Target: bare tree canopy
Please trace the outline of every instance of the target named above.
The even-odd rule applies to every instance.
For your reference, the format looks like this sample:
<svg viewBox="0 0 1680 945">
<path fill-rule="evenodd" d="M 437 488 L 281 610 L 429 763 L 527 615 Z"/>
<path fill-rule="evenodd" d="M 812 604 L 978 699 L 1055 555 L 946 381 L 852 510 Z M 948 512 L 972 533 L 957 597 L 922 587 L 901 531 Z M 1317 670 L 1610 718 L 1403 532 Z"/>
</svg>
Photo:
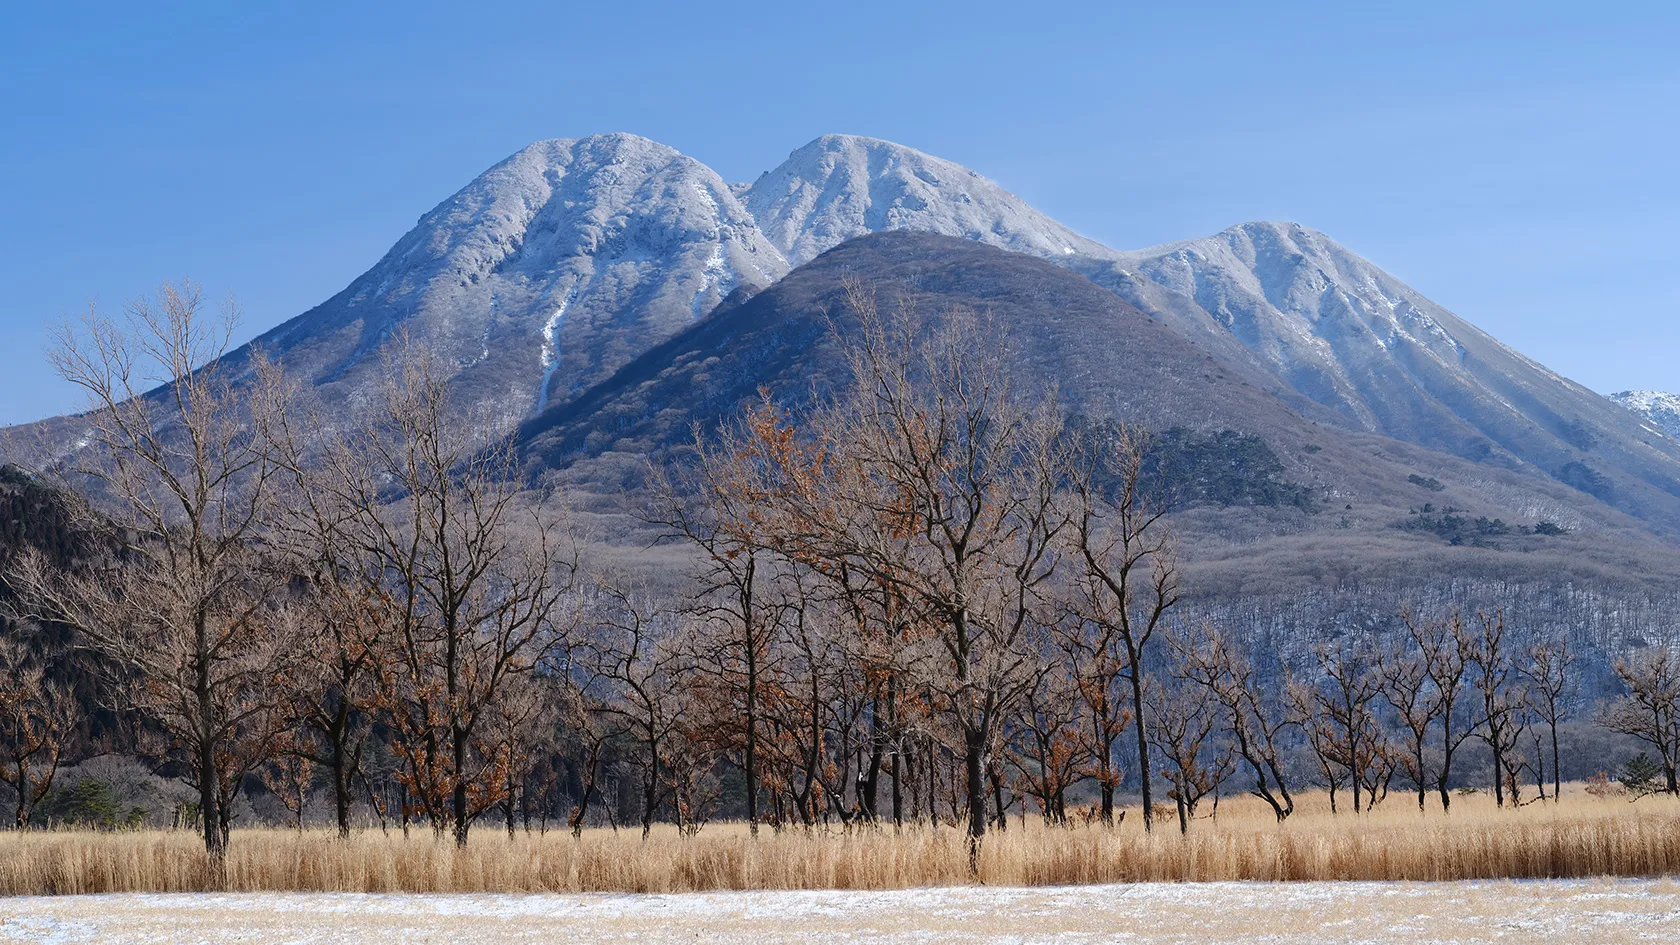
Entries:
<svg viewBox="0 0 1680 945">
<path fill-rule="evenodd" d="M 260 539 L 278 514 L 276 466 L 266 428 L 281 391 L 277 369 L 258 360 L 252 383 L 234 385 L 221 360 L 229 346 L 237 312 L 230 305 L 219 319 L 207 317 L 196 285 L 165 286 L 157 299 L 133 303 L 120 324 L 89 313 L 79 331 L 64 327 L 50 356 L 57 371 L 89 396 L 87 445 L 72 456 L 70 472 L 103 493 L 116 549 L 74 572 L 55 568 L 38 555 L 25 555 L 10 579 L 36 616 L 70 623 L 120 676 L 127 702 L 159 726 L 182 755 L 199 794 L 199 815 L 208 853 L 219 860 L 232 818 L 231 801 L 245 775 L 263 761 L 282 719 L 299 658 L 289 636 L 297 624 L 281 599 L 286 577 L 273 568 Z"/>
</svg>

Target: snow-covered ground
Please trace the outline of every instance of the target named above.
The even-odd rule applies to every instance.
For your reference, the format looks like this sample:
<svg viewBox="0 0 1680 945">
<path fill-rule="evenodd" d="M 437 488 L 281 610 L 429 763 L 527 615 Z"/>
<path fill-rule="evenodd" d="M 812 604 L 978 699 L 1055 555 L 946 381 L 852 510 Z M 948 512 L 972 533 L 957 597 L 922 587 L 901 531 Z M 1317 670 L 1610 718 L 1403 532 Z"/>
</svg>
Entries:
<svg viewBox="0 0 1680 945">
<path fill-rule="evenodd" d="M 967 888 L 869 892 L 734 892 L 675 895 L 377 895 L 341 894 L 121 895 L 0 900 L 0 942 L 75 943 L 244 943 L 248 945 L 366 943 L 636 943 L 727 942 L 736 945 L 789 942 L 1022 943 L 1404 943 L 1410 945 L 1453 942 L 1606 943 L 1680 941 L 1680 882 L 1652 880 L 1439 883 L 1156 884 L 1054 888 Z"/>
</svg>

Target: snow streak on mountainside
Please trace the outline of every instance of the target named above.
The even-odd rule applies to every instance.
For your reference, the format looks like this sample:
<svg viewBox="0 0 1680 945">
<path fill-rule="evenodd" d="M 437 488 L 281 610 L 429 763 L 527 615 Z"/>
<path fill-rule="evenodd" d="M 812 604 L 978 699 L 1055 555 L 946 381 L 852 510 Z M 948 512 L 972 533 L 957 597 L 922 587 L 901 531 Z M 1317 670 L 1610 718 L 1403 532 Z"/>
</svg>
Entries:
<svg viewBox="0 0 1680 945">
<path fill-rule="evenodd" d="M 1647 390 L 1628 390 L 1611 395 L 1612 400 L 1649 421 L 1657 430 L 1680 440 L 1680 395 L 1667 392 Z"/>
</svg>

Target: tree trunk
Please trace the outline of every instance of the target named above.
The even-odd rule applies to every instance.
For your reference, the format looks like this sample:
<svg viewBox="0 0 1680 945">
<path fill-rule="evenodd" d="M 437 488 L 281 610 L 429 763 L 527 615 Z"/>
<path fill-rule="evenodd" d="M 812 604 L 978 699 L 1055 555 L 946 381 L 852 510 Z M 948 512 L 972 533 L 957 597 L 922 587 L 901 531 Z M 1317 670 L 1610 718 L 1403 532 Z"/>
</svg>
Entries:
<svg viewBox="0 0 1680 945">
<path fill-rule="evenodd" d="M 986 733 L 976 726 L 967 725 L 964 732 L 968 809 L 969 872 L 971 876 L 978 876 L 981 843 L 986 830 L 984 759 Z"/>
<path fill-rule="evenodd" d="M 1140 790 L 1144 828 L 1147 833 L 1153 830 L 1153 812 L 1151 782 L 1151 773 L 1145 722 L 1142 671 L 1137 652 L 1132 650 L 1132 662 L 1131 683 L 1139 765 Z"/>
<path fill-rule="evenodd" d="M 1559 760 L 1558 727 L 1554 718 L 1550 725 L 1553 784 L 1554 790 L 1553 797 L 1554 805 L 1561 797 L 1561 776 Z"/>
<path fill-rule="evenodd" d="M 216 759 L 215 713 L 211 690 L 209 634 L 205 615 L 201 612 L 195 614 L 195 690 L 198 730 L 197 757 L 201 823 L 207 856 L 213 868 L 221 869 L 225 854 L 225 839 L 222 832 Z"/>
<path fill-rule="evenodd" d="M 452 726 L 452 736 L 451 743 L 453 771 L 455 779 L 452 794 L 453 838 L 458 847 L 466 847 L 469 828 L 468 790 L 463 773 L 466 768 L 466 759 L 467 737 L 458 726 Z"/>
<path fill-rule="evenodd" d="M 597 741 L 592 744 L 587 761 L 581 789 L 581 799 L 570 819 L 569 825 L 574 839 L 580 838 L 588 809 L 598 776 L 602 743 Z"/>
<path fill-rule="evenodd" d="M 517 798 L 517 786 L 513 767 L 510 763 L 506 783 L 506 796 L 503 803 L 506 829 L 510 841 L 515 838 L 516 830 Z"/>
<path fill-rule="evenodd" d="M 1427 780 L 1425 774 L 1425 756 L 1423 748 L 1424 743 L 1421 736 L 1418 741 L 1418 748 L 1414 760 L 1416 764 L 1416 785 L 1418 806 L 1421 813 L 1425 810 L 1427 791 Z"/>
<path fill-rule="evenodd" d="M 995 764 L 990 766 L 989 775 L 992 787 L 995 821 L 999 829 L 1004 831 L 1007 827 L 1006 816 L 1006 808 L 1003 796 L 1001 775 Z"/>
<path fill-rule="evenodd" d="M 332 761 L 336 824 L 340 839 L 347 840 L 350 836 L 350 786 L 346 762 L 341 747 L 334 750 Z"/>
<path fill-rule="evenodd" d="M 15 829 L 22 831 L 27 827 L 29 816 L 27 801 L 28 780 L 27 769 L 23 761 L 18 760 L 13 771 L 8 773 L 7 781 L 13 788 L 17 797 L 17 802 L 15 810 Z M 15 773 L 15 779 L 11 776 Z"/>
<path fill-rule="evenodd" d="M 213 751 L 209 745 L 201 747 L 198 768 L 200 815 L 202 831 L 207 854 L 213 866 L 219 866 L 226 854 L 221 831 L 219 797 Z"/>
<path fill-rule="evenodd" d="M 888 732 L 892 742 L 892 747 L 889 763 L 889 774 L 892 783 L 891 792 L 892 815 L 895 830 L 901 829 L 903 824 L 902 807 L 901 770 L 900 757 L 904 749 L 902 733 L 898 731 L 896 688 L 896 677 L 889 677 L 887 690 Z"/>
<path fill-rule="evenodd" d="M 644 803 L 642 821 L 642 838 L 646 840 L 650 833 L 657 800 L 657 787 L 659 778 L 658 741 L 650 735 L 649 742 L 649 764 L 644 789 Z"/>
<path fill-rule="evenodd" d="M 1503 808 L 1505 793 L 1503 784 L 1505 772 L 1503 761 L 1503 753 L 1497 745 L 1497 733 L 1493 733 L 1495 737 L 1495 744 L 1489 747 L 1492 756 L 1494 769 L 1494 786 L 1496 801 L 1496 807 Z"/>
<path fill-rule="evenodd" d="M 861 775 L 859 785 L 860 805 L 866 819 L 872 823 L 878 821 L 878 795 L 880 775 L 883 767 L 887 736 L 881 716 L 881 703 L 877 698 L 871 712 L 870 737 L 870 748 L 867 762 Z"/>
<path fill-rule="evenodd" d="M 1443 738 L 1442 742 L 1443 752 L 1442 763 L 1437 782 L 1437 786 L 1444 814 L 1450 810 L 1449 780 L 1453 756 L 1453 749 L 1450 732 L 1451 717 L 1450 706 L 1443 714 Z"/>
</svg>

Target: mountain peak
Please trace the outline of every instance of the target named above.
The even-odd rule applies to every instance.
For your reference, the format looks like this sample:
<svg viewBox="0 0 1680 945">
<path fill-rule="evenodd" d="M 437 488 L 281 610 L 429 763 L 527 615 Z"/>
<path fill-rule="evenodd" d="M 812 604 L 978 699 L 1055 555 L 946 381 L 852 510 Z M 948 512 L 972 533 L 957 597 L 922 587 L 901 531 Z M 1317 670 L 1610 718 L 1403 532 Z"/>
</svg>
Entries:
<svg viewBox="0 0 1680 945">
<path fill-rule="evenodd" d="M 766 286 L 787 272 L 783 257 L 761 235 L 735 192 L 714 170 L 668 146 L 634 134 L 612 133 L 537 141 L 502 160 L 426 214 L 376 265 L 333 299 L 265 336 L 264 341 L 317 384 L 348 380 L 366 369 L 370 353 L 399 327 L 459 365 L 458 387 L 505 418 L 516 419 L 602 379 L 650 343 L 668 336 L 715 306 L 738 286 Z"/>
<path fill-rule="evenodd" d="M 1013 194 L 969 168 L 890 141 L 862 136 L 828 133 L 793 151 L 784 163 L 761 176 L 745 195 L 746 205 L 767 238 L 796 266 L 855 236 L 904 228 L 975 240 L 1005 249 L 1053 259 L 1083 254 L 1105 256 L 1109 251 L 1043 215 Z"/>
</svg>

